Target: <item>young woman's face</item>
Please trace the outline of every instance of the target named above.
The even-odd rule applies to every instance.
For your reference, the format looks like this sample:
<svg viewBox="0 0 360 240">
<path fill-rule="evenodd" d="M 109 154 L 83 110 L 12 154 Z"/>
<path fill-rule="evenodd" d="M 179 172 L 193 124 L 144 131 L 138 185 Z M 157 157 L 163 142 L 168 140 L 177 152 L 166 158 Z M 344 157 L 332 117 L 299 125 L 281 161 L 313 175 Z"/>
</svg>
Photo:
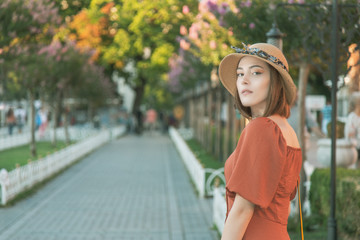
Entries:
<svg viewBox="0 0 360 240">
<path fill-rule="evenodd" d="M 267 102 L 266 101 L 269 92 L 270 82 L 270 68 L 267 63 L 257 58 L 250 56 L 246 56 L 241 59 L 238 65 L 237 72 L 237 87 L 241 103 L 246 107 L 250 107 L 253 116 L 262 116 L 265 111 Z"/>
</svg>

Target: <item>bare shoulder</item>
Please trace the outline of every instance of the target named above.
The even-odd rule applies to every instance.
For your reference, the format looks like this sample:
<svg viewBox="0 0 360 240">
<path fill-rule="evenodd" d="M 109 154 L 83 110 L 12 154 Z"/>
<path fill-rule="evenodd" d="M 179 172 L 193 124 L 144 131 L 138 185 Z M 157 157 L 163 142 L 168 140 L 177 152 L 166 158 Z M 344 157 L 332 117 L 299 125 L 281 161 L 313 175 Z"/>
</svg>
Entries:
<svg viewBox="0 0 360 240">
<path fill-rule="evenodd" d="M 296 148 L 300 148 L 300 147 L 297 136 L 294 130 L 288 122 L 287 119 L 278 115 L 273 115 L 268 117 L 270 119 L 276 123 L 280 129 L 285 140 L 288 146 L 290 146 Z"/>
</svg>

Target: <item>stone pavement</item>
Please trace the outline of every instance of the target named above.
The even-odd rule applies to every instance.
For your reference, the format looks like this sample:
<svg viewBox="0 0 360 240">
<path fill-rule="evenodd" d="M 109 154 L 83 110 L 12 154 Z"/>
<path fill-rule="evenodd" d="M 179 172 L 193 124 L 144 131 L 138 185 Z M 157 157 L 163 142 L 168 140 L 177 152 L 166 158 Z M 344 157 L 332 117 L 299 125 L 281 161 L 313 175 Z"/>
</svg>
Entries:
<svg viewBox="0 0 360 240">
<path fill-rule="evenodd" d="M 70 240 L 74 239 L 83 240 L 105 240 L 109 239 L 140 240 L 207 240 L 218 239 L 216 232 L 212 228 L 212 203 L 210 199 L 199 199 L 195 193 L 180 157 L 168 136 L 127 136 L 112 142 L 91 154 L 48 183 L 36 193 L 27 199 L 19 202 L 14 206 L 6 208 L 0 208 L 0 240 Z"/>
</svg>

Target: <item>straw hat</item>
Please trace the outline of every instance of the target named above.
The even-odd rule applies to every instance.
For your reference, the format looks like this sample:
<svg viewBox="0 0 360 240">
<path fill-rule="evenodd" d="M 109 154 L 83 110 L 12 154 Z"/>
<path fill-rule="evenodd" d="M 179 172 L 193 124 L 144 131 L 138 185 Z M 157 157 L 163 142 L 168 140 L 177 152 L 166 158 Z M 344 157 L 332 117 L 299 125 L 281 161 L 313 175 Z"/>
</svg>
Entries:
<svg viewBox="0 0 360 240">
<path fill-rule="evenodd" d="M 286 99 L 288 104 L 292 105 L 295 100 L 296 96 L 296 87 L 294 83 L 292 78 L 289 73 L 289 69 L 287 61 L 281 50 L 273 45 L 265 43 L 257 43 L 252 45 L 248 47 L 243 43 L 244 47 L 243 49 L 231 47 L 237 51 L 224 57 L 220 64 L 219 69 L 219 75 L 220 79 L 224 86 L 231 94 L 231 95 L 235 96 L 236 92 L 236 87 L 237 75 L 236 71 L 240 60 L 245 56 L 252 56 L 264 61 L 269 64 L 277 70 L 280 74 L 284 82 Z"/>
</svg>

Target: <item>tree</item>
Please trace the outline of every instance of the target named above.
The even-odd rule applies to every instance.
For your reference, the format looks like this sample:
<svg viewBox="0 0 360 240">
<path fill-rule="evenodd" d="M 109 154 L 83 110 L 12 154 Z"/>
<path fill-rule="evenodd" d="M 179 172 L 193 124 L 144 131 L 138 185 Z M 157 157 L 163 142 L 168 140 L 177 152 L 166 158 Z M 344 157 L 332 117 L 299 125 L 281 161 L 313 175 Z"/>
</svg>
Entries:
<svg viewBox="0 0 360 240">
<path fill-rule="evenodd" d="M 38 57 L 36 53 L 39 49 L 39 43 L 44 44 L 50 42 L 55 30 L 57 24 L 60 24 L 61 20 L 58 14 L 58 10 L 50 0 L 37 0 L 24 2 L 19 0 L 4 0 L 0 7 L 0 38 L 0 44 L 1 48 L 0 52 L 1 58 L 10 63 L 11 68 L 6 68 L 12 79 L 17 81 L 22 88 L 27 90 L 30 101 L 31 109 L 31 152 L 34 157 L 36 155 L 35 136 L 35 126 L 34 119 L 35 113 L 34 104 L 35 96 L 39 82 L 46 77 L 38 67 L 44 64 L 43 59 Z"/>
<path fill-rule="evenodd" d="M 91 0 L 66 0 L 53 0 L 58 8 L 60 16 L 67 21 L 71 21 L 71 18 L 77 14 L 84 9 L 88 8 L 90 4 Z"/>
<path fill-rule="evenodd" d="M 210 77 L 210 73 L 212 69 L 212 65 L 206 65 L 197 57 L 191 52 L 180 48 L 178 54 L 174 54 L 169 60 L 169 64 L 170 68 L 168 74 L 168 89 L 174 94 L 181 94 L 185 90 L 194 88 L 196 84 L 201 81 L 209 81 Z"/>
<path fill-rule="evenodd" d="M 183 5 L 196 6 L 197 1 L 193 0 L 181 1 L 142 1 L 126 0 L 117 2 L 101 0 L 93 0 L 88 11 L 88 15 L 92 22 L 99 22 L 103 25 L 104 33 L 102 36 L 100 57 L 99 61 L 111 72 L 116 71 L 126 78 L 128 82 L 136 92 L 136 97 L 133 111 L 136 112 L 141 104 L 144 94 L 145 86 L 149 85 L 152 90 L 162 86 L 161 82 L 164 80 L 164 74 L 169 70 L 168 61 L 174 52 L 178 44 L 176 40 L 180 26 L 189 24 L 188 19 L 181 11 Z"/>
<path fill-rule="evenodd" d="M 41 81 L 46 78 L 45 72 L 40 69 L 39 66 L 43 66 L 47 64 L 44 58 L 37 56 L 36 49 L 37 51 L 37 46 L 32 45 L 26 49 L 20 46 L 13 47 L 9 52 L 12 56 L 16 57 L 16 60 L 11 61 L 12 67 L 7 70 L 8 77 L 14 82 L 19 84 L 22 88 L 27 90 L 28 95 L 31 108 L 30 120 L 31 124 L 31 138 L 30 149 L 32 156 L 36 156 L 35 133 L 35 108 L 34 104 L 36 95 L 40 90 L 38 87 Z"/>
<path fill-rule="evenodd" d="M 41 83 L 42 88 L 47 90 L 45 98 L 53 110 L 54 128 L 54 135 L 53 144 L 56 144 L 56 120 L 60 117 L 60 113 L 64 112 L 64 125 L 66 140 L 66 142 L 70 142 L 68 130 L 68 107 L 64 103 L 64 99 L 73 98 L 81 100 L 82 99 L 86 99 L 91 106 L 96 107 L 104 103 L 107 97 L 111 97 L 111 87 L 110 82 L 103 72 L 103 69 L 95 65 L 91 59 L 94 51 L 84 51 L 84 49 L 78 47 L 74 41 L 69 41 L 61 42 L 55 39 L 51 44 L 42 48 L 38 53 L 46 58 L 47 62 L 48 76 L 47 80 Z M 61 111 L 63 107 L 65 111 Z"/>
</svg>

